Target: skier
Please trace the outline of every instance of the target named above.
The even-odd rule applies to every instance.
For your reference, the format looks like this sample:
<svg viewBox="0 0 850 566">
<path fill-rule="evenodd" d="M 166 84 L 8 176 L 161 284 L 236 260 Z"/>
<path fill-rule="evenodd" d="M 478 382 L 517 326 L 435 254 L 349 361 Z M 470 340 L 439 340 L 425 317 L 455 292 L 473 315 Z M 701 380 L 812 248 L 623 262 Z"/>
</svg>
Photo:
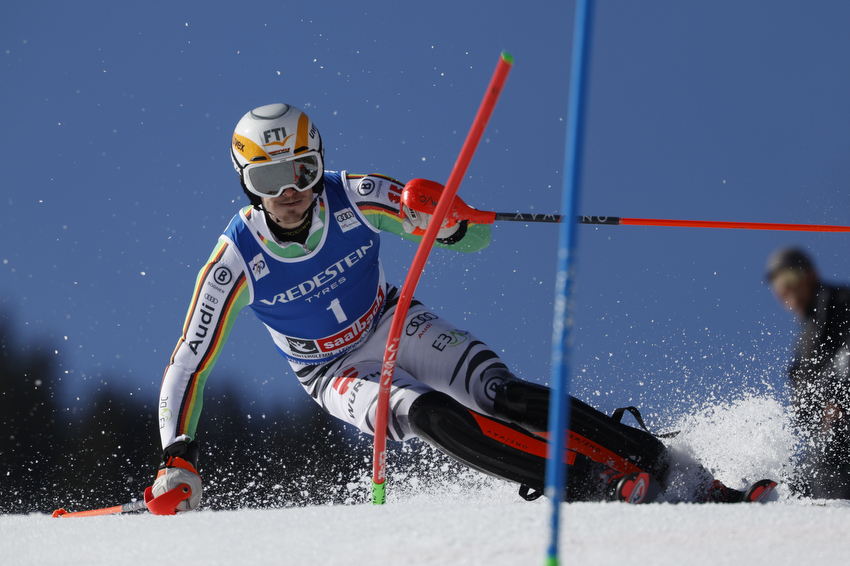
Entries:
<svg viewBox="0 0 850 566">
<path fill-rule="evenodd" d="M 791 388 L 794 419 L 806 437 L 806 445 L 791 487 L 800 494 L 817 498 L 850 499 L 850 389 L 850 288 L 822 282 L 813 261 L 804 250 L 794 247 L 782 247 L 768 257 L 766 277 L 778 301 L 795 314 L 801 324 L 793 360 L 787 372 Z"/>
<path fill-rule="evenodd" d="M 203 484 L 198 474 L 199 443 L 195 440 L 204 386 L 240 308 L 250 307 L 268 330 L 275 345 L 310 396 L 329 414 L 372 435 L 384 348 L 400 291 L 385 280 L 379 257 L 380 231 L 419 241 L 432 216 L 402 201 L 402 183 L 381 175 L 361 175 L 323 170 L 324 149 L 319 131 L 306 114 L 287 104 L 272 104 L 251 110 L 238 123 L 232 138 L 231 157 L 249 204 L 232 219 L 198 276 L 182 334 L 164 374 L 158 405 L 163 460 L 152 490 L 155 497 L 186 483 L 192 495 L 178 506 L 179 511 L 198 508 Z M 543 492 L 549 388 L 517 379 L 493 350 L 470 333 L 437 316 L 414 298 L 407 315 L 391 391 L 388 438 L 401 442 L 416 436 L 471 467 L 522 485 L 520 493 L 530 499 Z M 664 483 L 670 461 L 663 443 L 649 433 L 621 423 L 572 398 L 572 419 L 565 457 L 570 466 L 569 500 L 650 500 Z M 441 226 L 435 245 L 463 252 L 476 252 L 489 244 L 490 226 L 446 219 Z M 744 494 L 708 480 L 697 499 L 724 501 L 755 500 L 773 488 L 764 484 Z"/>
</svg>

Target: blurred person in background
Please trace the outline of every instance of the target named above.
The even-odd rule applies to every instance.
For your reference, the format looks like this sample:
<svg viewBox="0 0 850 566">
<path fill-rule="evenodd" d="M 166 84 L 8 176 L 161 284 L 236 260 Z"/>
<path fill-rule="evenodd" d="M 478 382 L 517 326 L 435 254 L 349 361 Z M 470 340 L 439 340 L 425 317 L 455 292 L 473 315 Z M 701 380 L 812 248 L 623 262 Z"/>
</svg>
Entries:
<svg viewBox="0 0 850 566">
<path fill-rule="evenodd" d="M 800 326 L 793 358 L 787 372 L 792 395 L 793 417 L 804 438 L 804 448 L 791 486 L 799 495 L 831 499 L 850 499 L 850 392 L 850 297 L 850 288 L 828 284 L 822 281 L 808 252 L 796 247 L 782 247 L 768 257 L 766 278 L 777 300 L 798 318 Z"/>
</svg>

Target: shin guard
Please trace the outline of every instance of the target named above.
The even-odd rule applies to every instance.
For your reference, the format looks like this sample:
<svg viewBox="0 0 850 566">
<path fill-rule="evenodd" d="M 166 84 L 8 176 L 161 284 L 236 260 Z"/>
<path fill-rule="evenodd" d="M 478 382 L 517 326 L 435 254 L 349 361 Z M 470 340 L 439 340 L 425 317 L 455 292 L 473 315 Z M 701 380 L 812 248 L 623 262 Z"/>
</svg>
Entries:
<svg viewBox="0 0 850 566">
<path fill-rule="evenodd" d="M 545 472 L 548 443 L 545 438 L 531 433 L 523 428 L 471 411 L 445 394 L 438 392 L 428 392 L 412 403 L 409 413 L 411 428 L 419 437 L 448 455 L 470 467 L 488 474 L 521 484 L 539 492 L 543 490 L 545 483 Z M 607 466 L 575 452 L 567 451 L 565 457 L 570 467 L 570 479 L 567 492 L 567 500 L 596 500 L 604 498 L 608 479 Z"/>
<path fill-rule="evenodd" d="M 616 418 L 610 417 L 571 396 L 568 451 L 574 451 L 610 467 L 613 476 L 630 473 L 645 472 L 652 474 L 663 488 L 669 470 L 669 455 L 666 447 L 657 437 L 646 431 L 625 425 Z M 497 417 L 519 425 L 543 437 L 548 437 L 549 388 L 520 380 L 509 380 L 500 385 L 496 391 L 494 411 Z"/>
</svg>

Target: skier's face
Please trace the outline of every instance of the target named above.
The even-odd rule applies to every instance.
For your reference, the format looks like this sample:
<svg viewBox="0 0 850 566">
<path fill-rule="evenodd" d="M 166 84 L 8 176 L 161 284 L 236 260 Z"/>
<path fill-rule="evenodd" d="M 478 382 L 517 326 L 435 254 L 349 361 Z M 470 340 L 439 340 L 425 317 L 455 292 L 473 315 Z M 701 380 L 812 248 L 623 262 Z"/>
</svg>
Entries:
<svg viewBox="0 0 850 566">
<path fill-rule="evenodd" d="M 272 217 L 281 227 L 289 229 L 298 227 L 302 223 L 305 214 L 311 205 L 313 198 L 313 191 L 310 189 L 303 191 L 297 191 L 292 188 L 287 188 L 279 197 L 268 197 L 262 198 L 263 207 L 269 212 Z"/>
<path fill-rule="evenodd" d="M 813 298 L 817 277 L 813 272 L 796 269 L 785 269 L 775 274 L 771 279 L 771 287 L 778 301 L 791 311 L 801 317 L 805 316 Z"/>
</svg>

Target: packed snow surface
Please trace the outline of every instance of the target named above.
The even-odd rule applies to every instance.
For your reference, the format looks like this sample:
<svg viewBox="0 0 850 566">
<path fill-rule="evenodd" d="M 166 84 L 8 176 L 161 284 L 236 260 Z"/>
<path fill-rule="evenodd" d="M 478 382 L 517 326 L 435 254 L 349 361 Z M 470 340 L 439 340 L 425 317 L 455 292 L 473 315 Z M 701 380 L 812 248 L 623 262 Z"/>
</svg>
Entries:
<svg viewBox="0 0 850 566">
<path fill-rule="evenodd" d="M 551 503 L 544 499 L 529 503 L 519 499 L 514 486 L 469 472 L 458 478 L 443 478 L 442 485 L 405 475 L 388 486 L 388 503 L 382 507 L 370 504 L 228 511 L 202 511 L 158 518 L 148 513 L 82 518 L 53 519 L 48 512 L 0 516 L 0 556 L 4 565 L 61 565 L 172 562 L 188 565 L 276 564 L 367 565 L 491 565 L 544 564 L 550 531 Z M 740 564 L 759 565 L 844 563 L 850 552 L 850 502 L 798 499 L 781 484 L 773 502 L 737 505 L 664 503 L 636 506 L 619 503 L 562 503 L 559 537 L 561 563 L 601 566 L 610 564 L 695 565 Z M 681 433 L 672 444 L 678 459 L 698 458 L 729 486 L 740 487 L 761 477 L 783 477 L 793 450 L 793 434 L 781 405 L 767 398 L 748 398 L 732 404 L 706 409 L 678 423 Z"/>
</svg>

